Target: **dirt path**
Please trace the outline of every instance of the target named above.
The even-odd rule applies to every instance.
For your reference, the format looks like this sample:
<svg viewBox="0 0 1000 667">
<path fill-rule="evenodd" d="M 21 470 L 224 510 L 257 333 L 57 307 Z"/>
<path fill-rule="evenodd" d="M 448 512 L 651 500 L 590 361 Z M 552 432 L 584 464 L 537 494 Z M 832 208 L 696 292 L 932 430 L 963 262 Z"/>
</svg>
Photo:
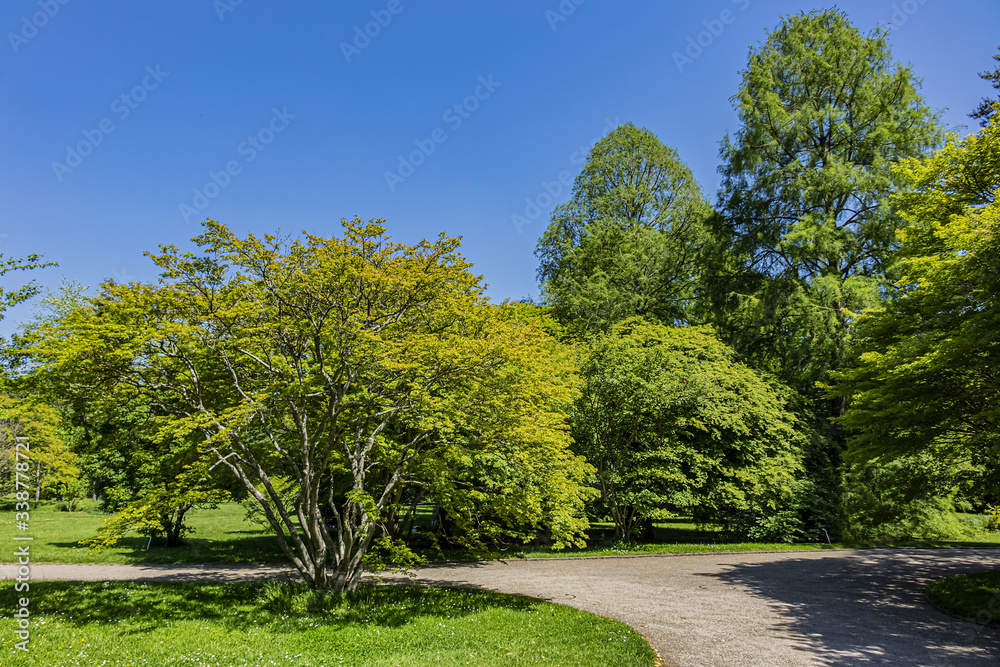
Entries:
<svg viewBox="0 0 1000 667">
<path fill-rule="evenodd" d="M 959 573 L 1000 568 L 1000 549 L 888 549 L 879 550 L 515 561 L 507 563 L 435 565 L 418 572 L 420 583 L 474 587 L 545 598 L 627 622 L 647 636 L 670 665 L 1000 665 L 1000 629 L 957 620 L 935 610 L 923 599 L 923 590 L 931 580 Z M 35 565 L 31 578 L 84 580 L 141 579 L 162 581 L 264 579 L 291 575 L 285 568 L 263 567 L 79 565 Z M 986 613 L 1000 619 L 1000 599 Z M 7 579 L 14 569 L 6 564 L 0 572 Z"/>
</svg>

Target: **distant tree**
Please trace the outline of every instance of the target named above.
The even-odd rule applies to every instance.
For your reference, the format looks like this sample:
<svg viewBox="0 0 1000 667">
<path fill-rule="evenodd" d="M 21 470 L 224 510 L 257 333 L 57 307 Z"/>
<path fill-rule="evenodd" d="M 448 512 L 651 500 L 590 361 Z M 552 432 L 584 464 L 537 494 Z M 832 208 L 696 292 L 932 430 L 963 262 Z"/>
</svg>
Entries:
<svg viewBox="0 0 1000 667">
<path fill-rule="evenodd" d="M 28 438 L 30 450 L 30 468 L 27 472 L 27 482 L 33 490 L 33 498 L 36 503 L 43 498 L 63 497 L 72 505 L 83 494 L 83 477 L 78 458 L 65 441 L 61 414 L 51 406 L 34 399 L 16 399 L 9 396 L 0 396 L 0 438 L 2 442 L 4 462 L 9 463 L 14 460 L 14 439 L 19 436 Z M 14 476 L 10 475 L 2 480 L 2 489 L 13 492 Z"/>
<path fill-rule="evenodd" d="M 995 112 L 994 106 L 1000 101 L 1000 95 L 996 99 L 984 98 L 971 115 L 972 118 L 980 120 L 982 127 L 988 126 L 990 116 Z M 979 74 L 980 78 L 990 82 L 994 89 L 1000 90 L 1000 65 L 991 71 L 986 71 Z M 992 55 L 994 60 L 1000 61 L 1000 53 Z"/>
<path fill-rule="evenodd" d="M 574 185 L 571 201 L 557 208 L 535 251 L 541 262 L 538 273 L 545 299 L 553 306 L 556 317 L 579 334 L 605 331 L 616 322 L 634 315 L 672 324 L 686 320 L 694 291 L 699 240 L 703 238 L 703 222 L 710 212 L 689 168 L 649 130 L 628 123 L 615 129 L 595 145 Z"/>
<path fill-rule="evenodd" d="M 448 513 L 468 547 L 479 548 L 504 537 L 527 541 L 544 524 L 558 545 L 583 542 L 583 501 L 591 495 L 581 482 L 591 467 L 570 452 L 565 413 L 573 398 L 572 367 L 559 359 L 557 342 L 524 315 L 531 306 L 491 305 L 458 249 L 460 240 L 443 237 L 411 246 L 390 242 L 380 221 L 344 221 L 344 237 L 282 241 L 272 236 L 239 238 L 222 225 L 209 221 L 196 241 L 203 253 L 183 253 L 169 245 L 152 258 L 163 271 L 159 285 L 105 283 L 87 308 L 75 310 L 53 330 L 40 330 L 23 346 L 40 376 L 71 379 L 122 401 L 140 398 L 151 406 L 157 442 L 193 442 L 199 458 L 189 466 L 196 483 L 203 470 L 227 470 L 260 504 L 282 550 L 312 588 L 354 590 L 365 567 L 413 556 L 390 532 L 405 499 L 418 490 Z M 293 503 L 271 479 L 294 478 L 297 489 Z M 145 497 L 154 509 L 163 493 Z"/>
<path fill-rule="evenodd" d="M 573 422 L 575 448 L 595 466 L 601 505 L 614 521 L 618 537 L 629 539 L 644 519 L 663 519 L 679 508 L 697 508 L 699 518 L 747 537 L 788 540 L 803 535 L 793 500 L 798 481 L 803 440 L 781 390 L 735 359 L 732 351 L 716 339 L 708 327 L 669 327 L 633 318 L 590 340 L 582 370 L 584 385 Z"/>
</svg>

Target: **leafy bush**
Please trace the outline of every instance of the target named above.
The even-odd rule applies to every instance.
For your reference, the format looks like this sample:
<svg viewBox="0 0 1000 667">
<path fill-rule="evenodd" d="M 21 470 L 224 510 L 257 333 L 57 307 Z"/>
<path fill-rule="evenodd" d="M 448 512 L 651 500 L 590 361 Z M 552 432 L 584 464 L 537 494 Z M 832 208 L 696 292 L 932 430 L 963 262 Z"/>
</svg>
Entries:
<svg viewBox="0 0 1000 667">
<path fill-rule="evenodd" d="M 986 529 L 995 531 L 1000 530 L 1000 506 L 991 505 L 987 507 L 987 512 L 988 520 L 986 525 Z"/>
<path fill-rule="evenodd" d="M 926 539 L 954 539 L 971 536 L 975 531 L 975 527 L 961 520 L 956 511 L 954 494 L 938 495 L 941 489 L 953 488 L 926 475 L 926 461 L 911 457 L 882 465 L 864 464 L 850 466 L 845 476 L 844 507 L 848 523 L 845 536 L 852 541 Z"/>
</svg>

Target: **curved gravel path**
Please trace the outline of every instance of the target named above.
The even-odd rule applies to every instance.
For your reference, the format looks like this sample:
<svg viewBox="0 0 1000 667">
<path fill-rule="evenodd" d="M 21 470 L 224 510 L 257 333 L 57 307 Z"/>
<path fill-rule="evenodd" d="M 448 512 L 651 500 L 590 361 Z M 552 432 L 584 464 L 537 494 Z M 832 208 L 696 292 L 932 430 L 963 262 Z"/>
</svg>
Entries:
<svg viewBox="0 0 1000 667">
<path fill-rule="evenodd" d="M 419 570 L 416 580 L 425 584 L 475 587 L 544 598 L 626 622 L 645 634 L 669 665 L 1000 665 L 1000 629 L 955 619 L 929 606 L 922 593 L 929 581 L 954 574 L 1000 568 L 1000 549 L 880 549 L 876 550 L 529 560 L 503 563 L 434 565 Z M 39 565 L 33 566 L 32 578 L 82 580 L 243 580 L 293 576 L 285 567 L 260 567 L 89 565 Z M 1000 597 L 982 614 L 1000 618 Z M 0 572 L 5 579 L 13 573 L 12 566 L 4 565 Z M 396 575 L 386 581 L 408 581 Z"/>
</svg>

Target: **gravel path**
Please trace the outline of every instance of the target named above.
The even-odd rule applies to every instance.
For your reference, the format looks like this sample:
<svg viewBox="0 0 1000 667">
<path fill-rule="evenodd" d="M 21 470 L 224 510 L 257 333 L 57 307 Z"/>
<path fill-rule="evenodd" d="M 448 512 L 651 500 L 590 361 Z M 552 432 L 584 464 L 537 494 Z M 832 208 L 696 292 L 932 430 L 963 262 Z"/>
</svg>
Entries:
<svg viewBox="0 0 1000 667">
<path fill-rule="evenodd" d="M 954 574 L 1000 568 L 1000 549 L 881 549 L 877 550 L 574 559 L 542 559 L 504 563 L 432 565 L 419 571 L 417 580 L 426 584 L 468 586 L 540 597 L 624 621 L 645 634 L 669 665 L 956 665 L 1000 665 L 1000 630 L 950 618 L 925 602 L 922 591 L 931 580 Z M 80 565 L 34 565 L 32 579 L 110 580 L 260 580 L 291 576 L 286 568 L 264 567 Z M 1000 598 L 985 613 L 1000 618 Z M 0 570 L 2 577 L 10 578 L 13 567 L 5 564 Z M 391 581 L 407 581 L 402 577 L 387 577 Z"/>
</svg>

